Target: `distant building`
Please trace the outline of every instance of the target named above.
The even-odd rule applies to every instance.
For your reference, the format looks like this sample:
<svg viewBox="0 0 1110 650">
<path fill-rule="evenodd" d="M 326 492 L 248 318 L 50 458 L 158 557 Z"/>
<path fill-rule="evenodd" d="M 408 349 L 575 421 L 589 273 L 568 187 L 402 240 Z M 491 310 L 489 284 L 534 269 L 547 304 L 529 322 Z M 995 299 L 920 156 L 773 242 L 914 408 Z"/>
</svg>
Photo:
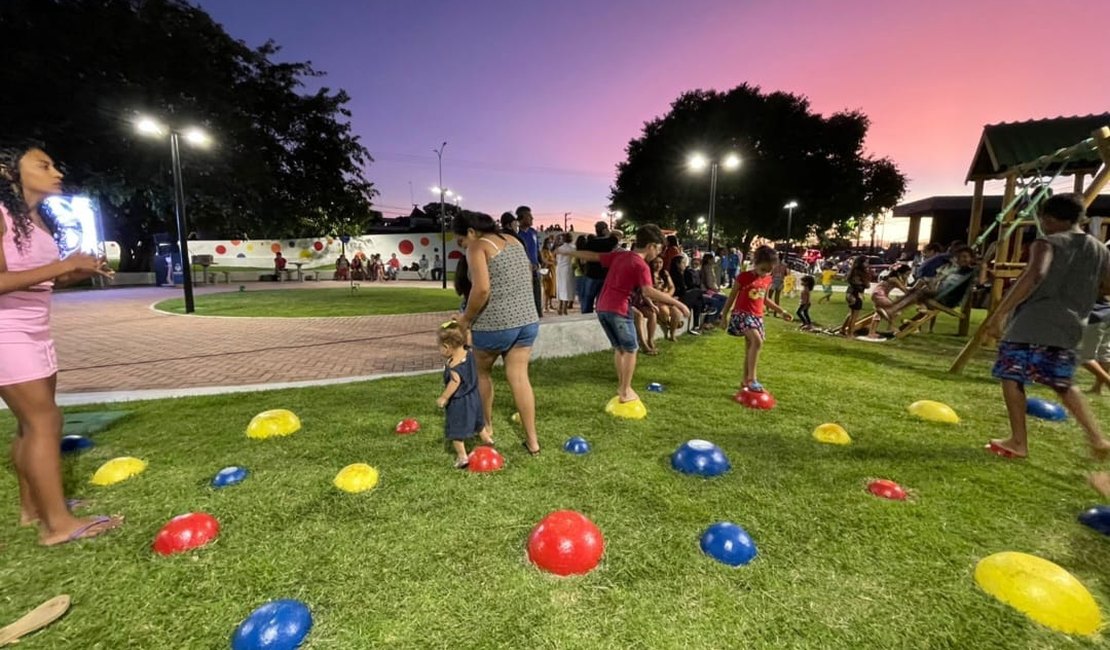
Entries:
<svg viewBox="0 0 1110 650">
<path fill-rule="evenodd" d="M 910 218 L 906 249 L 915 250 L 925 243 L 934 242 L 944 245 L 957 240 L 967 241 L 971 220 L 971 212 L 973 197 L 969 196 L 936 196 L 896 206 L 893 211 L 894 218 Z M 983 227 L 987 227 L 1003 208 L 1002 195 L 988 195 L 984 196 Z M 1103 218 L 1110 217 L 1110 196 L 1100 194 L 1086 212 L 1090 218 Z M 921 220 L 927 217 L 932 219 L 932 230 L 922 239 L 920 229 Z"/>
<path fill-rule="evenodd" d="M 410 215 L 389 219 L 383 219 L 380 224 L 372 228 L 368 234 L 382 234 L 412 232 L 425 232 L 440 231 L 439 216 L 430 216 L 415 206 Z"/>
</svg>

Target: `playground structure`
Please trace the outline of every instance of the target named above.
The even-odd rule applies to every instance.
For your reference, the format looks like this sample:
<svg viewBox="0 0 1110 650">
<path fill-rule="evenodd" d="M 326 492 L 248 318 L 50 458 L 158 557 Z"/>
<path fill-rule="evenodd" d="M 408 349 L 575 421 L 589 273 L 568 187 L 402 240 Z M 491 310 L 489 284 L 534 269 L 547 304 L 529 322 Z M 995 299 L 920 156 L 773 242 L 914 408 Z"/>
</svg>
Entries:
<svg viewBox="0 0 1110 650">
<path fill-rule="evenodd" d="M 1001 301 L 1007 284 L 1021 275 L 1024 268 L 1022 238 L 1024 229 L 1038 225 L 1035 217 L 1040 205 L 1051 193 L 1051 185 L 1059 179 L 1073 176 L 1073 192 L 1082 195 L 1085 206 L 1089 207 L 1110 180 L 1110 114 L 1060 118 L 985 126 L 967 180 L 975 183 L 968 243 L 981 254 L 981 264 L 987 265 L 991 288 L 988 315 L 994 311 Z M 982 229 L 984 183 L 988 180 L 1005 180 L 1003 209 L 986 228 Z M 954 373 L 960 373 L 977 351 L 989 343 L 985 329 L 980 327 L 967 343 L 949 369 Z M 1089 222 L 1088 231 L 1103 241 L 1106 237 L 1106 224 L 1096 217 Z M 966 318 L 960 324 L 960 334 L 967 335 L 970 320 Z M 970 314 L 970 302 L 964 302 L 964 315 Z M 1084 188 L 1084 181 L 1089 173 L 1092 179 Z M 984 244 L 993 237 L 993 243 L 985 249 Z"/>
</svg>

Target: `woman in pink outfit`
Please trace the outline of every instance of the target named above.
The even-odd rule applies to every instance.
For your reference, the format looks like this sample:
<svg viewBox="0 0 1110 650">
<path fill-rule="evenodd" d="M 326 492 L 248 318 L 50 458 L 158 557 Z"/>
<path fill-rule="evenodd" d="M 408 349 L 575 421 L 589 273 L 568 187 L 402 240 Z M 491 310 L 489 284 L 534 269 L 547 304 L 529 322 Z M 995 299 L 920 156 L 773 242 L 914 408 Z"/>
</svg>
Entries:
<svg viewBox="0 0 1110 650">
<path fill-rule="evenodd" d="M 61 193 L 62 176 L 44 150 L 32 145 L 0 149 L 0 350 L 0 397 L 17 418 L 18 428 L 11 447 L 11 458 L 19 479 L 22 526 L 38 525 L 40 543 L 49 546 L 99 535 L 121 525 L 122 517 L 76 517 L 69 511 L 63 490 L 60 454 L 62 416 L 55 402 L 57 363 L 49 328 L 51 294 L 54 284 L 78 281 L 97 275 L 111 275 L 100 259 L 80 252 L 61 260 L 52 232 L 54 222 L 41 207 L 45 198 Z"/>
</svg>

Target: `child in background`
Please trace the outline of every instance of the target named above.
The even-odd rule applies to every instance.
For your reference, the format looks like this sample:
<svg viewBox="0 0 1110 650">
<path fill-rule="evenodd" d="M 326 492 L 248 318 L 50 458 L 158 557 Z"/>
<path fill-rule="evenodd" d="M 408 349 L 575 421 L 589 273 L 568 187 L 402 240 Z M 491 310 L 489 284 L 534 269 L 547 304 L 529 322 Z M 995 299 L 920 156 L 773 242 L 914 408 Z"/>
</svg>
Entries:
<svg viewBox="0 0 1110 650">
<path fill-rule="evenodd" d="M 783 286 L 783 293 L 785 297 L 794 297 L 797 289 L 797 279 L 795 275 L 792 271 L 788 271 L 784 279 Z"/>
<path fill-rule="evenodd" d="M 436 402 L 438 407 L 445 409 L 445 438 L 451 441 L 456 457 L 455 468 L 464 469 L 469 465 L 465 441 L 478 434 L 484 444 L 492 445 L 493 441 L 485 424 L 480 395 L 478 391 L 476 366 L 473 356 L 466 347 L 466 337 L 456 321 L 450 321 L 441 325 L 438 336 L 441 355 L 445 360 L 443 379 L 445 387 Z"/>
<path fill-rule="evenodd" d="M 817 302 L 830 302 L 833 292 L 833 283 L 836 273 L 831 262 L 827 262 L 824 266 L 821 275 L 821 282 L 824 296 Z"/>
<path fill-rule="evenodd" d="M 756 377 L 758 357 L 765 337 L 763 318 L 765 305 L 789 323 L 793 317 L 766 295 L 772 284 L 771 272 L 778 261 L 778 254 L 769 246 L 761 246 L 755 251 L 752 270 L 739 273 L 725 305 L 724 312 L 731 313 L 727 330 L 730 335 L 744 337 L 746 341 L 744 371 L 742 388 L 759 392 L 764 390 Z"/>
<path fill-rule="evenodd" d="M 785 277 L 790 274 L 789 267 L 779 259 L 776 252 L 776 260 L 770 272 L 771 277 L 770 294 L 769 298 L 773 302 L 777 304 L 781 299 L 785 281 Z"/>
<path fill-rule="evenodd" d="M 1076 195 L 1056 195 L 1043 202 L 1038 218 L 1044 236 L 1031 244 L 1029 262 L 1017 281 L 983 325 L 988 336 L 999 338 L 998 357 L 992 375 L 1001 380 L 1004 399 L 1009 415 L 1011 434 L 1008 438 L 990 440 L 985 447 L 988 451 L 1004 458 L 1025 458 L 1028 452 L 1025 385 L 1032 382 L 1043 384 L 1054 390 L 1085 432 L 1092 455 L 1101 460 L 1110 454 L 1110 441 L 1102 436 L 1098 423 L 1073 379 L 1076 366 L 1076 348 L 1082 337 L 1084 326 L 1098 296 L 1110 293 L 1110 251 L 1095 238 L 1083 232 L 1078 225 L 1086 210 L 1082 199 Z M 1091 483 L 1106 496 L 1110 496 L 1105 472 L 1091 476 Z"/>
<path fill-rule="evenodd" d="M 840 334 L 848 338 L 852 337 L 856 321 L 863 306 L 863 295 L 870 284 L 871 274 L 866 256 L 860 254 L 853 261 L 847 276 L 848 288 L 846 299 L 849 310 L 849 314 L 841 327 Z"/>
<path fill-rule="evenodd" d="M 802 289 L 800 296 L 800 303 L 796 313 L 798 319 L 802 324 L 801 330 L 806 331 L 813 329 L 813 323 L 810 317 L 809 313 L 811 305 L 811 294 L 815 286 L 815 278 L 811 275 L 804 275 L 801 280 Z"/>
<path fill-rule="evenodd" d="M 908 264 L 898 263 L 890 268 L 885 278 L 878 283 L 872 291 L 871 299 L 875 309 L 875 315 L 872 319 L 869 327 L 868 338 L 879 340 L 878 328 L 882 321 L 886 319 L 892 330 L 895 326 L 894 320 L 900 310 L 897 303 L 890 297 L 891 291 L 898 290 L 904 295 L 910 294 L 906 284 L 912 268 Z"/>
<path fill-rule="evenodd" d="M 1085 329 L 1079 350 L 1079 362 L 1095 376 L 1095 382 L 1087 394 L 1101 395 L 1103 386 L 1110 385 L 1110 376 L 1107 376 L 1107 371 L 1110 367 L 1110 303 L 1104 295 L 1096 303 L 1088 317 L 1088 323 Z"/>
</svg>

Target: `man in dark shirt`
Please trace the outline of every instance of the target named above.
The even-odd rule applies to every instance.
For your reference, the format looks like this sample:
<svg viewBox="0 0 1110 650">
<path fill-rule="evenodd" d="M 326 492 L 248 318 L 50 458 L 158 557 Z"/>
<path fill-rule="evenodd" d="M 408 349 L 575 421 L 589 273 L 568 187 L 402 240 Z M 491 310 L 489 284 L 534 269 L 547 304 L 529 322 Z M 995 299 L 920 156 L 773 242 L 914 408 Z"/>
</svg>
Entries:
<svg viewBox="0 0 1110 650">
<path fill-rule="evenodd" d="M 533 227 L 533 216 L 529 206 L 520 206 L 515 210 L 519 229 L 519 237 L 523 244 L 532 266 L 532 275 L 534 299 L 539 317 L 543 318 L 543 313 L 541 297 L 541 282 L 539 272 L 539 234 Z"/>
<path fill-rule="evenodd" d="M 587 262 L 585 267 L 586 285 L 581 305 L 581 314 L 593 313 L 596 300 L 603 286 L 608 271 L 598 262 Z M 589 238 L 586 243 L 585 250 L 598 253 L 609 253 L 618 247 L 618 239 L 609 230 L 608 224 L 604 221 L 600 221 L 595 224 L 596 236 Z"/>
</svg>

